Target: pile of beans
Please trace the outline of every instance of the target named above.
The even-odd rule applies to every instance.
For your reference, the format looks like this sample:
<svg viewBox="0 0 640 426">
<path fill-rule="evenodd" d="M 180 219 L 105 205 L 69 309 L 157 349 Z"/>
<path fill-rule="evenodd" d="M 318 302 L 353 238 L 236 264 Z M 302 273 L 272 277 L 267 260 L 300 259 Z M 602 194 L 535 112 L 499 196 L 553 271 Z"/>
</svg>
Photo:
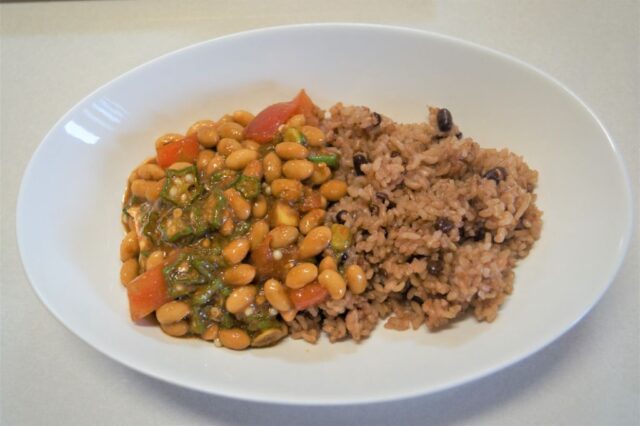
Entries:
<svg viewBox="0 0 640 426">
<path fill-rule="evenodd" d="M 216 121 L 202 120 L 193 124 L 185 134 L 166 134 L 156 140 L 156 150 L 189 138 L 197 142 L 197 150 L 166 167 L 160 165 L 160 154 L 136 168 L 129 177 L 123 208 L 123 222 L 127 231 L 120 248 L 122 284 L 129 287 L 146 271 L 161 267 L 171 295 L 170 300 L 155 309 L 155 316 L 164 333 L 175 337 L 193 335 L 225 347 L 237 350 L 274 344 L 288 334 L 287 323 L 293 320 L 298 312 L 330 299 L 342 299 L 346 293 L 361 294 L 368 287 L 364 272 L 358 264 L 345 264 L 342 254 L 351 244 L 351 231 L 341 223 L 332 223 L 326 212 L 328 206 L 348 194 L 346 182 L 333 178 L 333 168 L 337 167 L 337 153 L 325 145 L 325 135 L 320 128 L 308 125 L 304 114 L 294 115 L 282 126 L 273 141 L 263 144 L 244 138 L 245 128 L 255 117 L 249 112 L 237 111 Z M 196 279 L 186 283 L 170 277 L 177 274 L 192 274 Z M 203 263 L 209 265 L 209 275 L 197 267 Z"/>
</svg>

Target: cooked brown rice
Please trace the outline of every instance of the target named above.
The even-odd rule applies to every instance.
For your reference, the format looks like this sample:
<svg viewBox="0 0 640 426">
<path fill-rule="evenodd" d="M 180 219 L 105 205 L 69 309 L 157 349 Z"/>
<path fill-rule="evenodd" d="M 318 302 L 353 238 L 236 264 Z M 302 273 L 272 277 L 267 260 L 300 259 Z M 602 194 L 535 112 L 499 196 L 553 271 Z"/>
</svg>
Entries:
<svg viewBox="0 0 640 426">
<path fill-rule="evenodd" d="M 358 263 L 365 271 L 369 281 L 366 293 L 356 296 L 348 292 L 343 299 L 327 301 L 298 314 L 288 325 L 292 336 L 314 343 L 324 331 L 332 342 L 351 337 L 357 341 L 369 336 L 380 320 L 385 320 L 384 327 L 397 330 L 418 329 L 423 323 L 432 331 L 470 313 L 479 321 L 494 321 L 501 305 L 513 290 L 514 268 L 518 260 L 526 256 L 540 235 L 542 212 L 535 206 L 537 172 L 529 168 L 522 158 L 506 150 L 483 149 L 472 138 L 463 137 L 456 125 L 444 126 L 446 131 L 441 131 L 438 124 L 438 109 L 430 108 L 427 123 L 399 124 L 366 108 L 336 104 L 321 124 L 330 147 L 341 154 L 341 165 L 335 175 L 349 183 L 348 195 L 330 208 L 327 220 L 335 223 L 337 212 L 353 232 L 353 244 L 345 254 L 344 265 Z M 356 153 L 367 161 L 358 168 L 362 175 L 355 174 L 353 157 Z"/>
</svg>

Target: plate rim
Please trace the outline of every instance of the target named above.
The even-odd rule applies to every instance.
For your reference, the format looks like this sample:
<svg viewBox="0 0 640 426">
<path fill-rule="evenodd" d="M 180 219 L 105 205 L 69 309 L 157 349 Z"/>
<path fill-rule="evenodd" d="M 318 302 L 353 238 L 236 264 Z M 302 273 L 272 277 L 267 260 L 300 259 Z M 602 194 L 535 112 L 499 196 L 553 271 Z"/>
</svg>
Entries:
<svg viewBox="0 0 640 426">
<path fill-rule="evenodd" d="M 135 371 L 173 385 L 221 397 L 263 403 L 298 406 L 338 406 L 387 402 L 432 394 L 473 382 L 514 365 L 541 351 L 564 335 L 588 314 L 611 286 L 627 256 L 634 227 L 634 198 L 629 174 L 620 150 L 602 122 L 595 113 L 583 100 L 564 84 L 546 72 L 516 57 L 493 48 L 438 32 L 411 27 L 382 24 L 340 22 L 319 22 L 315 23 L 269 26 L 236 32 L 200 41 L 168 52 L 144 62 L 109 80 L 79 100 L 58 119 L 42 139 L 32 154 L 21 178 L 16 205 L 16 240 L 22 268 L 33 291 L 49 313 L 70 332 L 84 342 L 115 362 L 125 365 Z M 157 373 L 143 365 L 137 365 L 127 359 L 120 358 L 101 344 L 81 335 L 62 319 L 61 314 L 48 302 L 34 281 L 25 264 L 23 215 L 27 176 L 32 174 L 36 157 L 40 156 L 45 143 L 59 127 L 87 101 L 111 85 L 174 55 L 214 43 L 223 43 L 230 40 L 283 31 L 308 30 L 327 30 L 332 29 L 348 29 L 385 31 L 442 40 L 446 42 L 460 45 L 507 61 L 535 74 L 560 89 L 586 111 L 599 127 L 605 137 L 612 152 L 623 181 L 627 221 L 619 250 L 620 254 L 607 277 L 605 285 L 592 303 L 584 307 L 582 313 L 571 322 L 552 333 L 545 342 L 527 345 L 510 357 L 475 372 L 439 385 L 417 389 L 409 387 L 399 391 L 392 391 L 378 396 L 337 398 L 298 398 L 284 401 L 259 392 L 204 388 L 192 383 Z"/>
</svg>

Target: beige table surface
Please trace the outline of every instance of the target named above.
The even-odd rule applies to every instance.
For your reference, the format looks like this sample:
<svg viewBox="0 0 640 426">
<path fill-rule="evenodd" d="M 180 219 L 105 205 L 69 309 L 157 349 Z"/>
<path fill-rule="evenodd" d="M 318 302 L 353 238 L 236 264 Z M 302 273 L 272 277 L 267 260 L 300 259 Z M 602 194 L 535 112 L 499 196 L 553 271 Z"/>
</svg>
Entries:
<svg viewBox="0 0 640 426">
<path fill-rule="evenodd" d="M 341 21 L 384 23 L 431 30 L 476 42 L 519 57 L 558 78 L 590 105 L 608 129 L 625 157 L 637 196 L 639 157 L 640 2 L 636 1 L 509 1 L 262 1 L 89 1 L 10 3 L 1 4 L 1 242 L 1 425 L 187 425 L 191 424 L 258 425 L 380 425 L 459 424 L 484 425 L 640 425 L 640 340 L 638 232 L 636 227 L 630 251 L 615 282 L 597 306 L 582 322 L 553 344 L 528 359 L 487 378 L 434 395 L 383 404 L 334 408 L 290 407 L 250 403 L 205 395 L 151 379 L 112 361 L 78 339 L 52 317 L 31 290 L 16 250 L 15 203 L 23 171 L 36 147 L 57 119 L 86 94 L 136 65 L 189 44 L 248 29 L 291 23 Z"/>
</svg>

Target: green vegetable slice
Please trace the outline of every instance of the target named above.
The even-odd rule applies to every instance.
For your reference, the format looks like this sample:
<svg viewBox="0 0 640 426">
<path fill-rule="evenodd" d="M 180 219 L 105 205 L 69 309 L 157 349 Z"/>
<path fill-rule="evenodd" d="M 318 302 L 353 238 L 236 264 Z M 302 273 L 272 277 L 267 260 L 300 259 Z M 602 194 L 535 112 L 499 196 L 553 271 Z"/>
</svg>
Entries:
<svg viewBox="0 0 640 426">
<path fill-rule="evenodd" d="M 332 224 L 331 229 L 332 235 L 330 244 L 332 249 L 337 253 L 341 253 L 348 249 L 351 244 L 351 234 L 349 228 L 344 225 L 338 224 Z"/>
<path fill-rule="evenodd" d="M 175 298 L 193 292 L 197 286 L 207 283 L 207 278 L 199 273 L 192 265 L 193 256 L 188 254 L 181 254 L 174 263 L 163 268 L 163 273 L 170 295 Z"/>
<path fill-rule="evenodd" d="M 253 200 L 259 196 L 261 188 L 261 183 L 259 178 L 250 176 L 241 175 L 235 184 L 235 188 L 243 195 L 243 197 L 249 200 Z"/>
<path fill-rule="evenodd" d="M 186 237 L 190 236 L 195 232 L 185 213 L 177 217 L 170 211 L 160 222 L 157 228 L 160 232 L 161 240 L 167 242 L 174 243 Z"/>
<path fill-rule="evenodd" d="M 208 197 L 196 201 L 189 212 L 189 216 L 194 230 L 194 234 L 198 237 L 203 235 L 209 230 L 216 230 L 223 224 L 223 213 L 227 203 L 222 191 L 218 189 L 214 189 Z"/>
<path fill-rule="evenodd" d="M 214 187 L 223 189 L 227 189 L 231 187 L 239 180 L 240 176 L 233 170 L 226 169 L 215 173 L 211 176 L 211 181 Z"/>
<path fill-rule="evenodd" d="M 233 240 L 234 239 L 244 235 L 248 233 L 252 225 L 248 222 L 242 221 L 236 224 L 234 231 L 231 236 Z"/>
<path fill-rule="evenodd" d="M 232 314 L 228 312 L 224 312 L 220 320 L 219 324 L 220 328 L 226 329 L 231 328 L 233 328 L 236 323 L 236 321 Z"/>
<path fill-rule="evenodd" d="M 141 220 L 142 230 L 142 234 L 147 237 L 151 239 L 154 245 L 158 245 L 160 238 L 158 234 L 158 224 L 160 216 L 157 211 L 150 211 L 145 213 Z"/>
<path fill-rule="evenodd" d="M 308 160 L 316 164 L 323 163 L 327 164 L 330 168 L 335 169 L 339 166 L 339 160 L 340 158 L 338 154 L 311 154 L 308 156 Z"/>
<path fill-rule="evenodd" d="M 273 328 L 278 328 L 281 326 L 281 322 L 276 319 L 275 317 L 271 316 L 264 312 L 260 312 L 247 317 L 246 317 L 245 321 L 247 330 L 253 332 L 261 331 L 266 329 Z"/>
<path fill-rule="evenodd" d="M 192 334 L 200 335 L 204 332 L 206 328 L 205 319 L 203 313 L 201 309 L 197 307 L 192 307 L 191 311 L 189 327 Z"/>
<path fill-rule="evenodd" d="M 179 170 L 168 169 L 166 172 L 166 178 L 165 183 L 161 192 L 161 197 L 165 200 L 180 207 L 185 207 L 191 204 L 203 190 L 199 184 L 197 170 L 195 166 L 190 166 Z"/>
<path fill-rule="evenodd" d="M 284 141 L 290 142 L 294 142 L 299 143 L 306 146 L 307 142 L 306 138 L 300 131 L 295 128 L 291 127 L 290 127 L 285 130 L 283 137 Z"/>
</svg>

